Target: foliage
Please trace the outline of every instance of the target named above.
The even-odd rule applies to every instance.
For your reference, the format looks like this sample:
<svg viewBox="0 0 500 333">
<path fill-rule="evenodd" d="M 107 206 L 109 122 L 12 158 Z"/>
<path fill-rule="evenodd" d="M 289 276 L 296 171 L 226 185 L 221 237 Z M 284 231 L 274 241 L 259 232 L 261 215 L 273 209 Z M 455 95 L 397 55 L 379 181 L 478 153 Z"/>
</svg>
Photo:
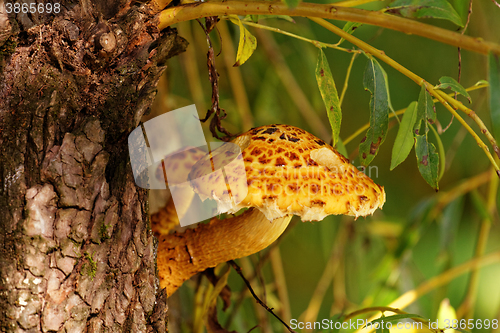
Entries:
<svg viewBox="0 0 500 333">
<path fill-rule="evenodd" d="M 222 16 L 219 25 L 220 39 L 212 33 L 212 41 L 222 53 L 217 64 L 221 77 L 220 102 L 228 112 L 227 127 L 234 134 L 250 127 L 273 123 L 287 123 L 301 127 L 338 146 L 345 145 L 350 159 L 387 190 L 387 202 L 384 210 L 365 220 L 331 216 L 315 224 L 296 223 L 276 246 L 259 254 L 239 261 L 244 273 L 258 295 L 286 321 L 293 317 L 308 323 L 328 317 L 335 322 L 345 321 L 351 315 L 366 319 L 369 312 L 378 313 L 369 320 L 399 320 L 413 318 L 429 324 L 443 316 L 443 300 L 448 300 L 447 314 L 456 311 L 456 319 L 498 319 L 500 289 L 494 281 L 500 270 L 498 240 L 498 152 L 490 128 L 498 138 L 500 131 L 500 65 L 498 52 L 492 50 L 488 56 L 462 51 L 459 64 L 456 48 L 424 39 L 355 22 L 331 24 L 317 17 L 291 19 L 287 16 L 268 18 L 262 13 L 249 16 Z M 425 22 L 429 32 L 437 25 L 453 30 L 459 27 L 465 36 L 471 31 L 484 40 L 498 39 L 500 8 L 491 3 L 477 3 L 468 27 L 468 1 L 423 0 L 398 0 L 393 2 L 347 1 L 354 5 L 359 4 L 369 13 L 403 16 L 410 26 L 413 18 Z M 162 105 L 172 109 L 195 102 L 201 114 L 209 107 L 210 87 L 206 79 L 205 58 L 206 42 L 196 22 L 179 23 L 180 31 L 192 44 L 187 54 L 170 65 L 168 97 L 160 95 Z M 230 308 L 218 312 L 217 319 L 225 329 L 246 332 L 257 324 L 265 332 L 284 330 L 281 324 L 267 315 L 250 297 L 238 276 L 221 274 L 233 291 Z M 191 282 L 177 293 L 185 316 L 204 300 L 213 306 L 213 287 L 202 277 L 199 283 Z M 192 327 L 183 320 L 183 330 L 202 326 L 203 314 L 197 313 Z M 287 5 L 300 13 L 305 2 L 287 1 Z M 244 66 L 232 67 L 241 54 L 247 54 Z M 398 312 L 410 305 L 412 314 Z M 481 271 L 479 265 L 495 264 Z M 259 45 L 254 51 L 253 40 L 254 35 Z M 417 156 L 408 158 L 413 147 Z M 332 313 L 343 314 L 332 319 Z"/>
</svg>

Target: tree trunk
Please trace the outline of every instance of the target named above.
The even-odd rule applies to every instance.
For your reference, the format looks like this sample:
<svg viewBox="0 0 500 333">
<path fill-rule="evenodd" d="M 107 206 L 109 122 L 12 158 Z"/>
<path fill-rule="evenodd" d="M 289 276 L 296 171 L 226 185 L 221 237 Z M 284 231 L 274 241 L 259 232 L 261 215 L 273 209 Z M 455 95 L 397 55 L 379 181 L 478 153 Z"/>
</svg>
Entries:
<svg viewBox="0 0 500 333">
<path fill-rule="evenodd" d="M 132 1 L 86 0 L 61 2 L 59 13 L 5 14 L 7 1 L 0 0 L 0 229 L 0 332 L 137 332 L 166 331 L 166 296 L 159 288 L 156 270 L 156 244 L 149 226 L 147 192 L 135 185 L 130 165 L 127 143 L 128 133 L 135 128 L 155 97 L 155 87 L 168 59 L 184 50 L 188 44 L 172 28 L 158 32 L 154 9 L 145 4 Z M 50 1 L 24 0 L 37 4 L 37 12 Z"/>
</svg>

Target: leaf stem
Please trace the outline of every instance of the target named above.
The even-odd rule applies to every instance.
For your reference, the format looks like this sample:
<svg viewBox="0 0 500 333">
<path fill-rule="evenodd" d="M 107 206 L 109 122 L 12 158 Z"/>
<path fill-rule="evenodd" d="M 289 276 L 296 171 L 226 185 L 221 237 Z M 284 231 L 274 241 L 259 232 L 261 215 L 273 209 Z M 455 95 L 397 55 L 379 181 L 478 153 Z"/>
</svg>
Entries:
<svg viewBox="0 0 500 333">
<path fill-rule="evenodd" d="M 337 44 L 326 43 L 311 39 L 298 35 L 292 33 L 281 29 L 265 25 L 248 21 L 242 20 L 241 22 L 246 25 L 278 33 L 304 41 L 310 43 L 319 48 L 323 48 L 326 47 L 338 50 L 349 53 L 359 54 L 363 52 L 359 50 L 349 49 L 337 46 Z M 223 19 L 227 19 L 227 17 L 220 17 Z"/>
<path fill-rule="evenodd" d="M 230 0 L 222 2 L 217 2 L 191 3 L 166 9 L 159 13 L 158 20 L 158 26 L 160 30 L 176 23 L 210 16 L 235 15 L 246 15 L 250 14 L 259 15 L 284 15 L 317 18 L 324 18 L 368 24 L 399 31 L 404 33 L 417 35 L 457 47 L 484 54 L 493 53 L 500 54 L 500 45 L 492 42 L 485 41 L 480 38 L 475 38 L 413 20 L 379 12 L 347 7 L 363 3 L 358 1 L 347 1 L 334 4 L 319 4 L 303 2 L 293 9 L 289 8 L 284 2 L 256 1 L 244 1 Z"/>
</svg>

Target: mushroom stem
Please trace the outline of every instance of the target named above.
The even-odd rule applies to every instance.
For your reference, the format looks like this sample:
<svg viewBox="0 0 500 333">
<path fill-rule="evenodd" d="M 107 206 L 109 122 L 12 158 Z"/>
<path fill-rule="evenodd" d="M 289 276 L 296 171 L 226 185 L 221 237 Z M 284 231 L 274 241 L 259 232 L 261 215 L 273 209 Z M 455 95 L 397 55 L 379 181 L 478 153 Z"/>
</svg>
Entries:
<svg viewBox="0 0 500 333">
<path fill-rule="evenodd" d="M 276 240 L 283 232 L 290 222 L 292 215 L 286 216 L 270 221 L 259 210 L 252 208 L 238 216 L 223 220 L 215 218 L 208 224 L 200 224 L 194 229 L 189 229 L 182 233 L 176 233 L 168 235 L 162 235 L 159 240 L 157 263 L 160 277 L 160 286 L 167 289 L 167 296 L 171 295 L 188 279 L 195 274 L 220 263 L 250 255 L 264 249 Z"/>
<path fill-rule="evenodd" d="M 161 235 L 166 235 L 178 225 L 179 225 L 179 219 L 175 208 L 174 201 L 170 198 L 165 206 L 163 207 L 157 212 L 151 215 L 151 226 L 155 237 L 160 238 Z"/>
</svg>

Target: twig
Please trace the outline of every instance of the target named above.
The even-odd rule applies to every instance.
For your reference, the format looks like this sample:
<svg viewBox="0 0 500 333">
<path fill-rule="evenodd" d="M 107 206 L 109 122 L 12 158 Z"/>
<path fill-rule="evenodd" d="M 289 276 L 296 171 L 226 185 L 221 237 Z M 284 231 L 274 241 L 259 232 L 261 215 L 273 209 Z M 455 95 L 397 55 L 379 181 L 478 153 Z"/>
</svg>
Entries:
<svg viewBox="0 0 500 333">
<path fill-rule="evenodd" d="M 158 26 L 160 30 L 176 23 L 209 16 L 233 15 L 284 15 L 304 17 L 317 17 L 368 24 L 403 32 L 403 33 L 417 35 L 438 41 L 446 44 L 484 54 L 492 52 L 500 55 L 500 45 L 495 43 L 482 40 L 416 21 L 388 14 L 378 11 L 372 11 L 355 8 L 342 7 L 339 3 L 335 5 L 327 4 L 318 4 L 302 2 L 292 9 L 287 6 L 284 2 L 227 0 L 223 2 L 210 2 L 189 4 L 170 8 L 160 12 Z"/>
<path fill-rule="evenodd" d="M 228 262 L 233 268 L 234 268 L 237 273 L 243 280 L 249 290 L 255 299 L 257 303 L 261 305 L 264 308 L 276 318 L 287 328 L 289 332 L 293 333 L 297 333 L 292 329 L 290 328 L 288 324 L 287 324 L 278 316 L 274 313 L 273 309 L 269 308 L 265 303 L 261 301 L 259 297 L 256 295 L 249 282 L 244 276 L 242 273 L 241 268 L 232 260 Z"/>
<path fill-rule="evenodd" d="M 199 120 L 204 123 L 213 115 L 209 128 L 214 138 L 216 138 L 226 142 L 231 140 L 231 138 L 235 136 L 230 133 L 222 126 L 221 122 L 227 115 L 224 109 L 221 109 L 219 105 L 219 75 L 215 65 L 215 55 L 212 43 L 209 34 L 215 27 L 218 21 L 216 16 L 205 17 L 205 27 L 198 19 L 198 22 L 206 34 L 207 42 L 209 46 L 207 54 L 207 64 L 209 77 L 212 87 L 212 106 L 207 112 L 205 118 Z M 225 136 L 219 137 L 218 131 L 225 134 Z"/>
</svg>

